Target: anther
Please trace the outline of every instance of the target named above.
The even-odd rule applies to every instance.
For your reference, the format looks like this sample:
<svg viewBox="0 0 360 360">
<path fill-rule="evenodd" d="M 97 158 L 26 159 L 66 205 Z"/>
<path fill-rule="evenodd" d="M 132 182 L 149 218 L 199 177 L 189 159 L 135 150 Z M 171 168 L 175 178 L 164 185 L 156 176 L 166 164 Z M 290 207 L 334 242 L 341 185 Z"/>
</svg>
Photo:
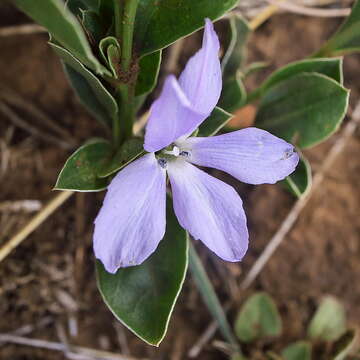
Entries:
<svg viewBox="0 0 360 360">
<path fill-rule="evenodd" d="M 282 158 L 282 160 L 285 160 L 293 156 L 295 151 L 293 150 L 295 149 L 287 149 L 287 151 L 286 149 Z"/>
<path fill-rule="evenodd" d="M 184 157 L 189 158 L 191 155 L 190 151 L 188 151 L 184 150 L 186 151 L 181 151 L 179 155 Z"/>
<path fill-rule="evenodd" d="M 167 167 L 167 160 L 163 158 L 159 158 L 157 161 L 161 168 L 166 169 Z"/>
</svg>

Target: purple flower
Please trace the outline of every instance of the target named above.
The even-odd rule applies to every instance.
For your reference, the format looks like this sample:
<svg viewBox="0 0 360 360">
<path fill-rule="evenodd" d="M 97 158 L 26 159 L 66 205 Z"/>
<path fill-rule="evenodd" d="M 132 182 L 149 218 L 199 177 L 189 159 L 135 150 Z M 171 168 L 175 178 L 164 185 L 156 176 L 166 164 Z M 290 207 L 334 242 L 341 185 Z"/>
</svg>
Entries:
<svg viewBox="0 0 360 360">
<path fill-rule="evenodd" d="M 166 175 L 170 179 L 174 210 L 179 222 L 194 238 L 200 240 L 221 258 L 228 261 L 240 261 L 247 251 L 248 243 L 248 233 L 245 215 L 240 197 L 232 187 L 199 169 L 195 165 L 214 168 L 225 171 L 241 181 L 251 184 L 274 183 L 284 178 L 293 172 L 299 160 L 293 146 L 263 130 L 252 128 L 248 128 L 227 134 L 211 137 L 189 137 L 193 132 L 210 114 L 218 102 L 222 86 L 222 77 L 219 58 L 219 41 L 210 19 L 206 21 L 202 48 L 191 58 L 178 80 L 172 75 L 166 79 L 162 93 L 152 106 L 151 113 L 146 129 L 144 149 L 149 152 L 120 171 L 110 184 L 101 209 L 95 221 L 94 248 L 96 257 L 101 260 L 108 272 L 115 273 L 119 268 L 140 264 L 154 252 L 165 233 L 166 221 Z"/>
</svg>

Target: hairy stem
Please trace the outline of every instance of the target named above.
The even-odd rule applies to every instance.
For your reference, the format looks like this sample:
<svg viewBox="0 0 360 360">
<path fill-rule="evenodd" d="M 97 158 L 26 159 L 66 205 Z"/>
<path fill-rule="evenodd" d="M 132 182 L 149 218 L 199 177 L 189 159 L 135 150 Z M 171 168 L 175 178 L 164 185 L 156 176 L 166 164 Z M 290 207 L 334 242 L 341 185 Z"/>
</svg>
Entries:
<svg viewBox="0 0 360 360">
<path fill-rule="evenodd" d="M 202 263 L 195 249 L 191 243 L 189 245 L 189 267 L 193 276 L 194 280 L 201 295 L 210 312 L 214 318 L 217 322 L 220 330 L 225 339 L 230 343 L 233 348 L 234 352 L 241 354 L 240 347 L 236 339 L 226 318 L 226 316 L 213 287 L 210 281 Z"/>
</svg>

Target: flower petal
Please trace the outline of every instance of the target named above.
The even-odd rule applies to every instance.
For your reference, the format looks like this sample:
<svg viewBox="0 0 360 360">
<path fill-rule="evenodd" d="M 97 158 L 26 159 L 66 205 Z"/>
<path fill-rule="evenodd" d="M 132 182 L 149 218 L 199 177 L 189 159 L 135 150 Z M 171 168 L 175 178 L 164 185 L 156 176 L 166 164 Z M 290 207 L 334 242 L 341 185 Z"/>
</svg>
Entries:
<svg viewBox="0 0 360 360">
<path fill-rule="evenodd" d="M 225 260 L 230 261 L 240 261 L 246 252 L 248 247 L 248 232 L 246 224 L 246 218 L 240 197 L 232 187 L 211 176 L 182 159 L 178 159 L 168 163 L 168 172 L 172 189 L 174 210 L 180 224 L 196 239 L 200 239 L 203 243 L 220 257 Z"/>
<path fill-rule="evenodd" d="M 166 171 L 160 167 L 153 153 L 144 156 L 129 165 L 117 174 L 110 184 L 101 209 L 95 221 L 94 244 L 94 250 L 96 258 L 100 259 L 108 272 L 115 273 L 119 268 L 141 264 L 150 254 L 154 252 L 164 235 L 166 223 L 165 217 L 166 199 Z"/>
<path fill-rule="evenodd" d="M 259 184 L 268 183 L 272 184 L 283 179 L 294 171 L 299 161 L 299 156 L 295 151 L 293 146 L 285 141 L 263 130 L 255 128 L 247 128 L 241 130 L 218 136 L 203 138 L 192 137 L 187 139 L 180 144 L 182 150 L 186 149 L 190 151 L 189 161 L 200 166 L 215 168 L 226 172 L 243 182 L 251 184 Z"/>
<path fill-rule="evenodd" d="M 219 41 L 212 24 L 207 18 L 206 22 L 202 47 L 188 62 L 178 81 L 171 74 L 166 80 L 161 95 L 152 105 L 150 115 L 146 129 L 144 149 L 149 152 L 155 152 L 167 146 L 179 138 L 189 136 L 210 114 L 216 105 L 220 96 L 222 85 L 222 79 L 221 68 L 219 58 Z"/>
<path fill-rule="evenodd" d="M 220 46 L 218 37 L 214 30 L 212 22 L 208 19 L 206 19 L 202 48 L 189 60 L 179 79 L 180 86 L 190 101 L 193 109 L 199 112 L 207 114 L 208 117 L 218 102 L 221 93 L 222 85 L 222 76 L 219 55 Z"/>
<path fill-rule="evenodd" d="M 202 114 L 196 111 L 194 111 L 188 99 L 180 87 L 179 83 L 173 75 L 169 75 L 165 81 L 161 95 L 152 105 L 149 119 L 146 128 L 144 149 L 149 152 L 155 152 L 164 148 L 183 135 L 193 131 L 207 116 L 207 114 Z"/>
</svg>

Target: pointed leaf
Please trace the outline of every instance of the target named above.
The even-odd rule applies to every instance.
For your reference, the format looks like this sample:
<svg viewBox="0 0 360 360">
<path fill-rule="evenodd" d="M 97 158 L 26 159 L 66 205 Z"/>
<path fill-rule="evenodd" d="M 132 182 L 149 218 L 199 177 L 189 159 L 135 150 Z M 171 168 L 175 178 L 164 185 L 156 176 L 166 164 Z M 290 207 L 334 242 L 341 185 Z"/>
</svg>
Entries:
<svg viewBox="0 0 360 360">
<path fill-rule="evenodd" d="M 347 355 L 353 350 L 353 348 L 357 341 L 357 334 L 356 330 L 352 329 L 349 329 L 334 343 L 332 351 L 330 358 L 332 360 L 342 360 L 346 359 Z"/>
<path fill-rule="evenodd" d="M 69 157 L 60 173 L 55 186 L 55 190 L 64 190 L 83 191 L 87 192 L 94 191 L 99 191 L 104 190 L 108 184 L 108 179 L 100 179 L 97 175 L 98 169 L 103 165 L 104 159 L 106 159 L 111 151 L 111 147 L 110 143 L 103 139 L 93 139 L 81 147 Z"/>
<path fill-rule="evenodd" d="M 141 265 L 127 268 L 119 269 L 115 275 L 106 272 L 101 263 L 97 262 L 98 287 L 105 302 L 116 318 L 144 341 L 152 345 L 159 345 L 165 335 L 174 306 L 181 290 L 187 269 L 188 255 L 188 244 L 185 231 L 180 227 L 172 210 L 172 206 L 168 203 L 167 210 L 167 231 L 156 252 Z"/>
<path fill-rule="evenodd" d="M 108 66 L 112 73 L 115 78 L 117 78 L 118 72 L 118 67 L 120 63 L 121 50 L 120 45 L 118 41 L 115 37 L 111 36 L 107 36 L 109 37 L 104 38 L 100 41 L 99 46 L 100 53 L 104 61 Z"/>
<path fill-rule="evenodd" d="M 308 59 L 295 62 L 289 64 L 274 72 L 265 82 L 262 86 L 263 91 L 275 85 L 296 75 L 304 73 L 319 73 L 331 78 L 342 85 L 343 83 L 343 62 L 342 58 L 321 58 L 319 59 Z"/>
<path fill-rule="evenodd" d="M 82 23 L 85 30 L 89 38 L 91 43 L 94 45 L 98 43 L 103 36 L 105 31 L 104 29 L 105 27 L 100 16 L 94 11 L 86 10 L 82 12 Z"/>
<path fill-rule="evenodd" d="M 204 19 L 209 18 L 213 20 L 217 19 L 237 4 L 238 0 L 184 0 L 180 1 L 176 0 L 140 0 L 137 13 L 135 25 L 135 38 L 138 50 L 141 56 L 151 53 L 166 47 L 177 40 L 192 33 L 201 28 L 205 25 Z"/>
<path fill-rule="evenodd" d="M 288 190 L 294 195 L 299 198 L 306 195 L 310 191 L 312 183 L 312 175 L 311 168 L 310 164 L 306 158 L 300 153 L 300 160 L 294 172 L 285 179 L 283 183 Z"/>
<path fill-rule="evenodd" d="M 241 79 L 240 78 L 240 73 L 236 77 L 230 78 L 224 82 L 222 91 L 218 106 L 222 108 L 229 112 L 233 112 L 237 110 L 241 107 L 246 103 L 247 96 L 245 88 Z"/>
<path fill-rule="evenodd" d="M 144 139 L 134 138 L 126 141 L 123 144 L 115 154 L 106 159 L 103 165 L 98 172 L 98 176 L 102 178 L 107 177 L 112 174 L 120 170 L 128 164 L 144 153 L 143 145 Z"/>
<path fill-rule="evenodd" d="M 88 108 L 88 110 L 94 114 L 99 121 L 109 126 L 112 126 L 112 119 L 117 115 L 118 107 L 116 101 L 110 93 L 104 86 L 100 80 L 65 49 L 50 41 L 50 44 L 53 49 L 60 57 L 65 64 L 65 71 L 74 89 L 83 105 Z"/>
<path fill-rule="evenodd" d="M 199 130 L 196 135 L 197 136 L 202 137 L 206 137 L 216 135 L 227 123 L 233 116 L 233 115 L 225 111 L 219 107 L 216 107 L 208 118 L 200 125 Z"/>
<path fill-rule="evenodd" d="M 61 0 L 50 0 L 42 1 L 41 7 L 37 1 L 21 0 L 15 0 L 15 4 L 23 11 L 37 22 L 46 28 L 53 37 L 85 65 L 99 74 L 107 73 L 106 69 L 102 66 L 92 53 L 91 49 L 81 26 L 74 15 L 70 12 Z"/>
<path fill-rule="evenodd" d="M 314 316 L 311 321 L 309 325 L 308 332 L 309 337 L 313 339 L 317 338 L 326 341 L 333 341 L 337 339 L 345 332 L 346 328 L 346 321 L 345 310 L 342 304 L 333 297 L 327 295 L 322 301 Z"/>
<path fill-rule="evenodd" d="M 346 113 L 348 105 L 349 91 L 340 85 L 332 79 L 321 74 L 313 73 L 305 73 L 293 76 L 273 86 L 267 90 L 262 98 L 255 121 L 256 126 L 264 129 L 290 142 L 294 143 L 300 148 L 305 148 L 313 146 L 325 140 L 338 129 Z"/>
<path fill-rule="evenodd" d="M 159 73 L 161 62 L 162 54 L 161 50 L 151 54 L 147 55 L 141 58 L 139 62 L 139 73 L 136 85 L 135 92 L 135 96 L 141 96 L 149 93 L 153 90 L 156 85 Z"/>
<path fill-rule="evenodd" d="M 247 21 L 239 15 L 235 14 L 231 16 L 230 21 L 230 39 L 228 47 L 224 56 L 221 63 L 223 74 L 225 79 L 235 77 L 239 69 L 243 68 L 246 58 L 246 47 L 248 38 L 251 32 L 251 30 Z"/>
<path fill-rule="evenodd" d="M 265 293 L 258 293 L 251 296 L 246 302 L 241 309 L 236 320 L 235 327 L 235 331 L 240 340 L 244 342 L 251 342 L 266 337 L 280 336 L 282 329 L 281 319 L 275 304 L 269 295 Z"/>
<path fill-rule="evenodd" d="M 315 57 L 340 55 L 360 51 L 360 39 L 359 35 L 360 31 L 360 0 L 357 0 L 353 6 L 352 11 L 350 15 L 345 21 L 339 29 L 318 52 L 313 56 Z"/>
<path fill-rule="evenodd" d="M 299 341 L 290 345 L 283 350 L 281 354 L 283 359 L 286 360 L 311 360 L 311 344 L 307 342 L 303 341 Z"/>
</svg>

